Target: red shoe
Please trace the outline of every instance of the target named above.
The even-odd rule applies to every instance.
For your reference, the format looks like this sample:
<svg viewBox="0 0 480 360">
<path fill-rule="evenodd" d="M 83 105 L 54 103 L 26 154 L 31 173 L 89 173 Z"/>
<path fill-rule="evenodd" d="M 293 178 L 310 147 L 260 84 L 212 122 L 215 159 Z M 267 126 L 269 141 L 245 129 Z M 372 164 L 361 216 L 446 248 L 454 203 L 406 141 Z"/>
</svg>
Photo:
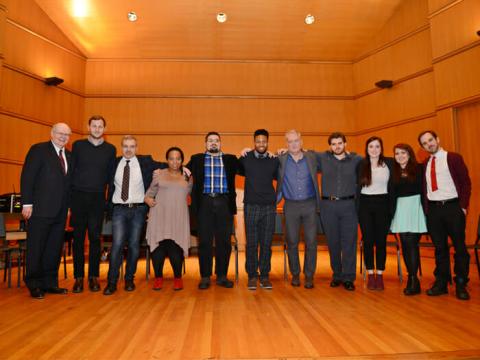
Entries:
<svg viewBox="0 0 480 360">
<path fill-rule="evenodd" d="M 163 277 L 156 277 L 154 281 L 153 290 L 155 290 L 157 291 L 162 289 L 163 285 Z"/>
<path fill-rule="evenodd" d="M 376 287 L 376 290 L 384 290 L 384 286 L 383 275 L 381 274 L 376 274 L 376 279 L 375 283 Z"/>
<path fill-rule="evenodd" d="M 376 285 L 375 274 L 368 274 L 367 277 L 367 289 L 371 290 L 375 290 L 376 289 Z"/>
<path fill-rule="evenodd" d="M 183 282 L 182 278 L 174 278 L 174 289 L 175 291 L 182 290 L 183 288 Z"/>
</svg>

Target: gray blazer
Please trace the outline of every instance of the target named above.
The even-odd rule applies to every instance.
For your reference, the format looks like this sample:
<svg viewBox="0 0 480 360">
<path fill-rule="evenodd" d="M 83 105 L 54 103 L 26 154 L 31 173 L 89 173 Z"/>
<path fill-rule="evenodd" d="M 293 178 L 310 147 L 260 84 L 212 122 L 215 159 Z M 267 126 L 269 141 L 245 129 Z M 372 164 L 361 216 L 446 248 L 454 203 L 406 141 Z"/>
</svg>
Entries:
<svg viewBox="0 0 480 360">
<path fill-rule="evenodd" d="M 317 211 L 321 210 L 320 209 L 320 193 L 319 191 L 317 174 L 319 170 L 316 157 L 315 152 L 311 151 L 304 151 L 303 154 L 307 161 L 310 172 L 311 177 L 314 185 L 316 196 L 316 203 Z M 288 153 L 279 156 L 279 166 L 277 184 L 277 202 L 279 202 L 283 196 L 282 193 L 282 187 L 285 171 Z"/>
</svg>

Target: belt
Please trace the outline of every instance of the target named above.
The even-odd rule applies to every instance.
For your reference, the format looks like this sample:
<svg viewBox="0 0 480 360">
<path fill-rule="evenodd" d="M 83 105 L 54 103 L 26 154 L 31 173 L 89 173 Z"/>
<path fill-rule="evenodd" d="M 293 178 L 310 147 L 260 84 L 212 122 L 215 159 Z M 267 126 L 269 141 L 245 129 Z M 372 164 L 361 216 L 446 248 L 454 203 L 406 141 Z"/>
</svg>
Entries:
<svg viewBox="0 0 480 360">
<path fill-rule="evenodd" d="M 112 205 L 115 207 L 119 207 L 134 208 L 146 205 L 145 203 L 135 203 L 119 204 L 117 203 Z"/>
<path fill-rule="evenodd" d="M 338 201 L 341 200 L 348 200 L 355 199 L 355 196 L 353 195 L 349 196 L 342 197 L 330 196 L 322 196 L 322 200 Z"/>
<path fill-rule="evenodd" d="M 227 195 L 226 193 L 207 193 L 203 194 L 203 195 L 213 198 L 224 196 L 228 196 Z"/>
<path fill-rule="evenodd" d="M 455 198 L 451 199 L 436 201 L 430 201 L 429 199 L 428 203 L 432 205 L 438 206 L 442 206 L 449 203 L 454 203 L 459 201 L 459 199 L 458 198 Z"/>
</svg>

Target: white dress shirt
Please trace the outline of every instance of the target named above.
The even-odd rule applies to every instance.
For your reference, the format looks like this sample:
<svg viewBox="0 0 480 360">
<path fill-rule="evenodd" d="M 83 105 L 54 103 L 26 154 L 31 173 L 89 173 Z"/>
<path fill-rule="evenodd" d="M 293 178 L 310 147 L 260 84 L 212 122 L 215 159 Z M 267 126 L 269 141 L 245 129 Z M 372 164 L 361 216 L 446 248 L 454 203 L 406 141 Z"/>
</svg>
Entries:
<svg viewBox="0 0 480 360">
<path fill-rule="evenodd" d="M 142 203 L 144 202 L 145 191 L 143 179 L 141 170 L 139 162 L 136 156 L 127 160 L 130 160 L 129 165 L 130 169 L 129 192 L 127 200 L 123 201 L 121 197 L 122 189 L 123 178 L 124 168 L 126 164 L 126 159 L 123 157 L 120 161 L 117 167 L 114 180 L 115 189 L 112 200 L 113 204 L 119 204 Z"/>
<path fill-rule="evenodd" d="M 442 201 L 457 198 L 458 194 L 456 189 L 455 184 L 449 170 L 447 160 L 447 152 L 441 148 L 437 152 L 429 158 L 426 169 L 427 195 L 428 200 L 435 201 Z M 438 190 L 432 192 L 431 179 L 431 162 L 434 155 L 436 159 L 435 161 L 435 165 L 437 184 Z"/>
<path fill-rule="evenodd" d="M 57 156 L 61 156 L 59 154 L 60 150 L 62 150 L 62 157 L 64 161 L 65 167 L 65 171 L 67 174 L 68 170 L 68 163 L 65 156 L 65 150 L 64 146 L 63 148 L 58 147 L 52 140 L 52 144 L 56 150 Z"/>
</svg>

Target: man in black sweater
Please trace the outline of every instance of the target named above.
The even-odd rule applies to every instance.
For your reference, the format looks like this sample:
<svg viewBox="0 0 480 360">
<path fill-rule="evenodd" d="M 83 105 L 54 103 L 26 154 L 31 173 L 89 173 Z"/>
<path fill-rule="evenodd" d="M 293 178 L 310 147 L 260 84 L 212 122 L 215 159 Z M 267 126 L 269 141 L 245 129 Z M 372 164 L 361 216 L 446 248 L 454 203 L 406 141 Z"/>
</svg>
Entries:
<svg viewBox="0 0 480 360">
<path fill-rule="evenodd" d="M 269 274 L 271 267 L 271 246 L 275 223 L 276 211 L 276 195 L 272 180 L 276 180 L 279 163 L 277 158 L 269 157 L 267 153 L 269 133 L 264 129 L 259 129 L 254 132 L 254 142 L 255 148 L 239 159 L 239 174 L 245 177 L 244 210 L 244 216 L 246 236 L 246 271 L 248 275 L 248 289 L 255 290 L 257 286 L 258 276 L 258 270 L 260 274 L 260 288 L 271 289 L 272 285 L 269 279 Z M 260 245 L 260 257 L 257 253 Z"/>
<path fill-rule="evenodd" d="M 88 138 L 76 141 L 72 148 L 72 157 L 73 177 L 72 181 L 71 224 L 74 230 L 73 235 L 74 239 L 73 248 L 74 272 L 75 282 L 73 288 L 74 293 L 83 292 L 84 268 L 85 262 L 84 251 L 85 235 L 88 228 L 89 248 L 89 257 L 88 284 L 91 291 L 99 291 L 100 287 L 98 282 L 101 251 L 100 244 L 100 236 L 105 207 L 105 191 L 115 160 L 116 148 L 105 140 L 103 136 L 106 124 L 105 119 L 97 115 L 90 118 L 88 124 L 89 134 Z"/>
</svg>

